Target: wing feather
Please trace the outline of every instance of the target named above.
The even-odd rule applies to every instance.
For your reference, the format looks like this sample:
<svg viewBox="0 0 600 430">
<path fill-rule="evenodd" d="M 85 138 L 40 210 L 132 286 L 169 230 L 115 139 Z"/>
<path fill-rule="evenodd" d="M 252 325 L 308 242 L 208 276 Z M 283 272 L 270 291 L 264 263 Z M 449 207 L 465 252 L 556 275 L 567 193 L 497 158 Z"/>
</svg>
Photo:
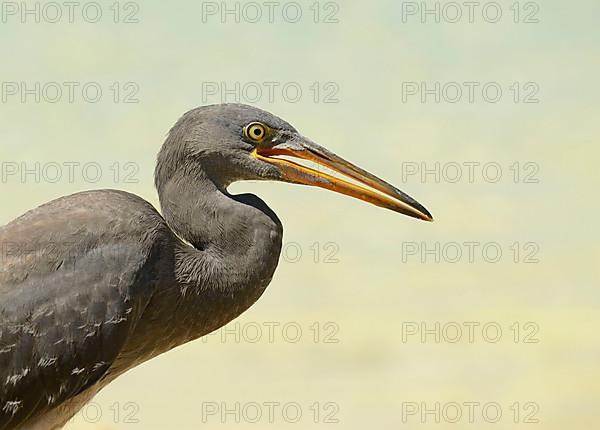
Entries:
<svg viewBox="0 0 600 430">
<path fill-rule="evenodd" d="M 99 191 L 78 194 L 53 201 L 26 214 L 0 229 L 0 430 L 15 428 L 49 413 L 109 376 L 111 366 L 117 358 L 150 294 L 140 294 L 136 283 L 148 260 L 150 251 L 148 231 L 162 219 L 151 205 L 136 196 L 116 191 Z"/>
</svg>

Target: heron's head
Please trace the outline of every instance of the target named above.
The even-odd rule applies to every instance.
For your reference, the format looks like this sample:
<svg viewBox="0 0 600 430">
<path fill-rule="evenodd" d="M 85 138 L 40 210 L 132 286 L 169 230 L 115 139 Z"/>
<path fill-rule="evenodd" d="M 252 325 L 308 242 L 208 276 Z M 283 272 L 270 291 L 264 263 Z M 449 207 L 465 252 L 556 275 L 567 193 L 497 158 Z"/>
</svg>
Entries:
<svg viewBox="0 0 600 430">
<path fill-rule="evenodd" d="M 186 113 L 171 130 L 168 137 L 159 154 L 155 178 L 156 184 L 159 189 L 176 174 L 194 175 L 199 174 L 204 175 L 218 186 L 224 188 L 233 182 L 243 180 L 270 180 L 317 186 L 334 191 L 423 220 L 432 221 L 432 216 L 421 204 L 395 187 L 304 137 L 290 124 L 270 113 L 251 106 L 239 104 L 220 104 L 200 107 Z M 324 168 L 332 172 L 327 173 Z"/>
</svg>

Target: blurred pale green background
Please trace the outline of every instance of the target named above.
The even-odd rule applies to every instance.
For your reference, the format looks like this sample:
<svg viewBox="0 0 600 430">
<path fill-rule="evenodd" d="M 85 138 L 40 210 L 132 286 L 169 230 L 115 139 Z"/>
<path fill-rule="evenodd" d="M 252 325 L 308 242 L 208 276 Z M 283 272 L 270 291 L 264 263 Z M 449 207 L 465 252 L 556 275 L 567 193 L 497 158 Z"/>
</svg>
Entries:
<svg viewBox="0 0 600 430">
<path fill-rule="evenodd" d="M 77 170 L 72 184 L 64 178 L 56 183 L 10 177 L 0 183 L 2 199 L 1 225 L 46 200 L 89 188 L 122 188 L 158 204 L 152 182 L 155 156 L 170 126 L 184 111 L 207 102 L 220 102 L 221 94 L 205 98 L 203 83 L 295 82 L 304 89 L 299 102 L 287 102 L 277 90 L 272 103 L 265 94 L 256 104 L 292 122 L 301 132 L 409 192 L 432 211 L 437 221 L 430 225 L 324 191 L 283 184 L 235 184 L 233 191 L 251 191 L 264 198 L 283 220 L 288 253 L 263 298 L 237 321 L 241 339 L 237 343 L 233 334 L 190 343 L 133 370 L 104 390 L 90 409 L 74 418 L 68 429 L 99 429 L 366 428 L 483 428 L 496 415 L 492 408 L 484 418 L 482 406 L 496 401 L 503 413 L 494 428 L 596 428 L 599 413 L 600 364 L 598 266 L 598 157 L 600 56 L 597 1 L 538 1 L 537 23 L 514 23 L 513 1 L 498 1 L 504 15 L 497 24 L 485 22 L 478 7 L 472 24 L 465 15 L 457 24 L 412 15 L 402 20 L 402 2 L 391 0 L 368 3 L 338 1 L 337 23 L 314 23 L 313 2 L 300 2 L 304 17 L 297 23 L 286 22 L 277 8 L 273 22 L 222 22 L 219 15 L 202 19 L 202 1 L 139 1 L 138 24 L 113 23 L 112 2 L 99 1 L 105 16 L 96 24 L 86 23 L 76 11 L 74 23 L 22 22 L 11 15 L 0 26 L 0 79 L 3 83 L 96 82 L 105 90 L 99 103 L 86 103 L 77 91 L 74 102 L 21 101 L 18 94 L 0 103 L 0 160 L 4 163 L 97 162 L 104 170 L 98 183 L 88 183 Z M 472 82 L 496 82 L 505 90 L 499 103 L 487 103 L 476 90 L 474 102 L 421 102 L 418 95 L 402 101 L 402 82 Z M 476 168 L 473 182 L 403 176 L 407 163 L 496 162 L 504 169 L 500 181 L 491 184 Z M 504 252 L 498 263 L 485 262 L 478 247 L 472 264 L 466 256 L 452 264 L 453 254 L 435 258 L 406 255 L 406 246 L 443 246 L 456 242 L 498 243 Z M 464 328 L 461 341 L 450 343 L 451 330 L 437 343 L 432 335 L 403 338 L 404 328 L 424 322 L 429 328 L 453 322 Z M 538 104 L 514 103 L 510 86 L 517 81 L 521 87 L 530 81 L 539 85 Z M 109 85 L 137 83 L 139 104 L 114 103 Z M 510 167 L 516 162 L 537 164 L 536 183 L 515 182 Z M 315 102 L 310 85 L 336 83 L 338 103 Z M 402 415 L 414 403 L 432 410 L 440 402 L 440 425 L 433 414 Z M 480 330 L 488 322 L 503 330 L 499 342 L 485 341 Z M 299 343 L 287 341 L 280 328 L 287 322 L 303 330 Z M 288 423 L 295 413 L 282 417 L 282 405 L 298 402 L 303 415 L 297 424 Z M 123 183 L 123 165 L 137 162 L 136 183 Z M 537 244 L 536 264 L 524 264 L 528 242 Z M 222 409 L 234 409 L 237 402 L 247 414 L 221 416 Z M 464 323 L 479 323 L 471 344 Z M 261 404 L 262 419 L 254 424 L 252 403 Z M 266 402 L 280 402 L 270 424 Z M 471 424 L 465 402 L 479 402 Z M 450 424 L 455 414 L 453 402 L 462 405 L 462 419 Z M 319 21 L 334 8 L 321 2 Z M 263 328 L 262 339 L 252 344 L 257 323 Z M 213 403 L 221 410 L 215 415 L 202 414 Z M 278 323 L 270 343 L 266 324 Z M 520 22 L 532 11 L 520 3 Z M 121 176 L 115 184 L 113 164 L 118 162 Z M 513 243 L 520 247 L 519 262 L 514 261 Z M 324 262 L 334 248 L 336 263 Z M 521 329 L 515 343 L 515 322 Z M 327 423 L 329 412 L 338 424 Z"/>
</svg>

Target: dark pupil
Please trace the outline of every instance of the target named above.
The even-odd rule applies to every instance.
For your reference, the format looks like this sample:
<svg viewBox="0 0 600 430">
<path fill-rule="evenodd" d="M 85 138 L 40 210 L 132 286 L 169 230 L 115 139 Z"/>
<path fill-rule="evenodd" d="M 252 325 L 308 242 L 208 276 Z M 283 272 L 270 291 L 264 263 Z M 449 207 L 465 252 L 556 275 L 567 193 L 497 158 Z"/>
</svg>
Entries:
<svg viewBox="0 0 600 430">
<path fill-rule="evenodd" d="M 262 134 L 262 130 L 259 128 L 257 127 L 253 129 L 252 134 L 256 137 L 260 137 Z"/>
</svg>

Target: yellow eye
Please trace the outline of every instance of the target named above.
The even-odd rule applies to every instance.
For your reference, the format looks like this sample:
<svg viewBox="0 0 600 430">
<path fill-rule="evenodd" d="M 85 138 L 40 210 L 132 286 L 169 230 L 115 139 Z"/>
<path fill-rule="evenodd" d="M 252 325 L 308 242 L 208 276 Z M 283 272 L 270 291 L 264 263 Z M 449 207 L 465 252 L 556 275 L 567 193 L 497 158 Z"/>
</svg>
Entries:
<svg viewBox="0 0 600 430">
<path fill-rule="evenodd" d="M 265 138 L 267 134 L 267 129 L 265 125 L 258 122 L 254 122 L 249 124 L 245 127 L 244 132 L 245 136 L 249 139 L 256 142 L 262 142 Z"/>
</svg>

